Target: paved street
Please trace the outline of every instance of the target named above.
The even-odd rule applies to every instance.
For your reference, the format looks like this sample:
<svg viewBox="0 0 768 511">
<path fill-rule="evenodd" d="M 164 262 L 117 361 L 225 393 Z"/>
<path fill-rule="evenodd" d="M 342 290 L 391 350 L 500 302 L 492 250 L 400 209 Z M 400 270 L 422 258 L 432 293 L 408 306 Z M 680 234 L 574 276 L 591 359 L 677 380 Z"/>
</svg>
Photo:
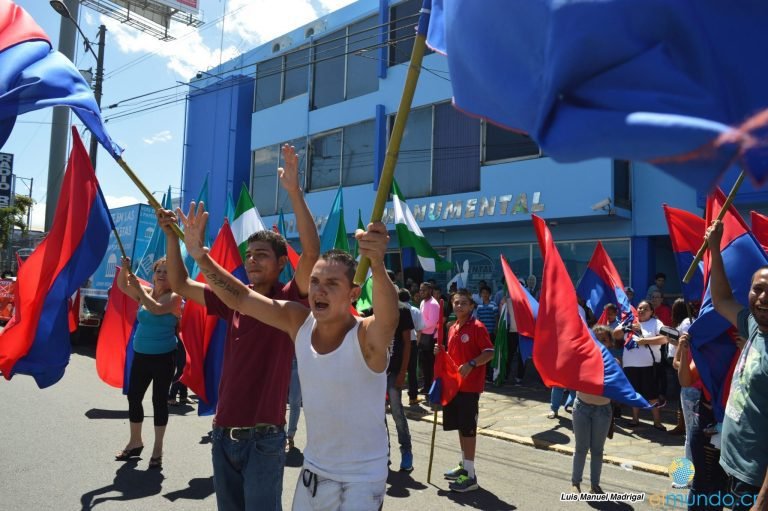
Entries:
<svg viewBox="0 0 768 511">
<path fill-rule="evenodd" d="M 207 434 L 211 418 L 198 418 L 191 407 L 177 408 L 168 425 L 163 472 L 147 471 L 148 453 L 139 460 L 123 463 L 113 461 L 113 453 L 125 444 L 127 437 L 127 404 L 119 390 L 108 387 L 97 378 L 92 353 L 81 349 L 81 354 L 74 354 L 64 379 L 52 388 L 40 391 L 29 377 L 18 377 L 10 382 L 0 381 L 0 402 L 4 404 L 0 418 L 0 428 L 4 440 L 0 449 L 1 510 L 76 510 L 81 509 L 118 510 L 182 510 L 215 509 Z M 654 509 L 648 501 L 637 504 L 560 502 L 560 492 L 569 489 L 571 458 L 565 455 L 486 436 L 479 437 L 477 464 L 481 491 L 460 495 L 449 492 L 441 473 L 459 460 L 457 434 L 442 432 L 438 426 L 432 484 L 427 484 L 427 464 L 432 425 L 425 421 L 410 421 L 413 438 L 416 470 L 410 475 L 391 472 L 384 509 L 405 510 L 457 509 L 508 510 L 606 509 L 611 510 Z M 660 493 L 670 490 L 669 478 L 605 464 L 602 485 L 606 491 Z M 285 476 L 284 508 L 289 509 L 302 455 L 297 451 L 289 455 Z M 151 418 L 145 422 L 145 445 L 152 445 Z M 297 447 L 304 447 L 303 424 L 300 425 Z M 391 437 L 396 446 L 396 435 L 390 418 Z M 394 454 L 393 465 L 399 464 L 399 454 Z M 147 398 L 144 410 L 152 410 Z"/>
</svg>

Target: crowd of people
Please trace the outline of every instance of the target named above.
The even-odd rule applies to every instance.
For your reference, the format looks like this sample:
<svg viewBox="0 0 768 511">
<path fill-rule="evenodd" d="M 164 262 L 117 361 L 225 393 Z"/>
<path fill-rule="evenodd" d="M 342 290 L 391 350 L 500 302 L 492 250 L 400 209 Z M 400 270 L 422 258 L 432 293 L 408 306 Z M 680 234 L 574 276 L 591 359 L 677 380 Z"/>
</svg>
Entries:
<svg viewBox="0 0 768 511">
<path fill-rule="evenodd" d="M 142 454 L 143 396 L 152 383 L 155 435 L 149 468 L 161 468 L 169 405 L 186 396 L 181 388 L 170 389 L 178 375 L 178 326 L 183 299 L 198 302 L 228 323 L 218 403 L 211 433 L 214 483 L 219 510 L 281 509 L 285 452 L 293 448 L 300 408 L 304 408 L 307 438 L 303 467 L 294 489 L 293 509 L 381 509 L 391 453 L 386 425 L 385 398 L 394 421 L 400 450 L 400 471 L 411 472 L 415 462 L 401 393 L 407 389 L 409 406 L 419 404 L 432 382 L 435 356 L 443 350 L 453 359 L 462 378 L 457 395 L 443 407 L 443 430 L 458 431 L 461 459 L 444 474 L 454 492 L 468 492 L 479 488 L 475 463 L 479 399 L 486 386 L 487 366 L 494 356 L 494 340 L 506 338 L 510 351 L 507 371 L 516 386 L 522 383 L 527 362 L 521 353 L 512 308 L 503 302 L 509 299 L 480 281 L 476 293 L 452 286 L 445 297 L 434 282 L 402 282 L 383 265 L 389 238 L 384 224 L 374 223 L 355 234 L 360 253 L 371 260 L 374 310 L 360 317 L 350 312 L 362 289 L 353 283 L 356 262 L 343 250 L 320 254 L 317 231 L 299 185 L 295 149 L 286 145 L 282 150 L 285 165 L 279 179 L 293 205 L 303 253 L 290 283 L 281 283 L 278 278 L 287 261 L 286 240 L 278 234 L 263 230 L 250 236 L 244 262 L 249 284 L 244 285 L 210 258 L 204 243 L 207 215 L 202 204 L 192 204 L 187 212 L 158 211 L 158 220 L 167 237 L 167 257 L 155 262 L 152 287 L 141 285 L 125 259 L 118 286 L 140 306 L 128 395 L 131 436 L 116 458 L 123 461 Z M 649 403 L 655 429 L 664 430 L 658 411 L 680 391 L 679 422 L 673 433 L 686 434 L 685 455 L 696 467 L 690 494 L 703 495 L 722 492 L 765 500 L 768 451 L 759 434 L 766 431 L 768 394 L 764 331 L 768 333 L 768 268 L 756 270 L 747 309 L 732 296 L 719 255 L 721 228 L 717 223 L 707 232 L 712 256 L 711 285 L 714 307 L 739 329 L 741 353 L 723 425 L 720 465 L 703 454 L 710 444 L 714 421 L 707 395 L 692 359 L 688 329 L 694 310 L 680 299 L 670 308 L 663 303 L 664 275 L 660 273 L 637 309 L 637 319 L 629 326 L 620 321 L 616 304 L 607 304 L 598 322 L 593 311 L 581 310 L 596 337 L 622 366 L 631 384 Z M 580 494 L 587 453 L 591 453 L 590 492 L 603 493 L 600 482 L 604 443 L 622 409 L 607 397 L 553 387 L 550 418 L 556 418 L 567 394 L 566 410 L 572 409 L 575 440 L 571 484 Z M 170 227 L 179 220 L 184 228 L 184 244 L 205 277 L 207 285 L 189 279 L 181 256 L 179 239 Z M 506 314 L 507 335 L 496 336 L 501 311 Z M 639 409 L 631 409 L 628 427 L 639 427 Z M 663 326 L 674 326 L 679 333 L 672 343 Z M 749 509 L 753 501 L 741 500 L 732 509 Z M 354 407 L 334 406 L 339 402 L 356 402 Z M 286 403 L 291 405 L 286 432 Z M 535 292 L 535 278 L 526 282 Z"/>
</svg>

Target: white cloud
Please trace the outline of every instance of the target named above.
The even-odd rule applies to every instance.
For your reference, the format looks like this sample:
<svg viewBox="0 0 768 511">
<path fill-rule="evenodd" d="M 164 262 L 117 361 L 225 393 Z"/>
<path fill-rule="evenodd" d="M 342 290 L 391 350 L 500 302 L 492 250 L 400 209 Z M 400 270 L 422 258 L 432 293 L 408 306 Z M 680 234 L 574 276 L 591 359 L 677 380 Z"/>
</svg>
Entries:
<svg viewBox="0 0 768 511">
<path fill-rule="evenodd" d="M 228 15 L 223 22 L 225 33 L 234 36 L 247 44 L 248 49 L 280 36 L 317 18 L 319 15 L 308 0 L 281 0 L 279 9 L 276 9 L 274 0 L 231 0 L 228 5 Z M 221 21 L 217 26 L 221 30 Z"/>
<path fill-rule="evenodd" d="M 152 145 L 156 143 L 164 143 L 169 141 L 173 138 L 170 130 L 163 130 L 147 138 L 142 138 L 143 142 L 149 145 Z"/>
<path fill-rule="evenodd" d="M 319 2 L 326 13 L 327 12 L 331 12 L 339 9 L 354 2 L 356 0 L 320 0 Z"/>
</svg>

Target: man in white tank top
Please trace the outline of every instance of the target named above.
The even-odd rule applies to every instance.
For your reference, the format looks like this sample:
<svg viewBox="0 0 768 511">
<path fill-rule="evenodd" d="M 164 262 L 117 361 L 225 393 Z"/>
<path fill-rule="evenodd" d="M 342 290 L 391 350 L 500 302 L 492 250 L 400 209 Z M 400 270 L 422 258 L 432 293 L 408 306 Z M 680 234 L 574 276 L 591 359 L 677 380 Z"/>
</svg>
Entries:
<svg viewBox="0 0 768 511">
<path fill-rule="evenodd" d="M 187 216 L 177 210 L 184 226 L 185 242 L 189 254 L 195 259 L 214 293 L 229 307 L 288 333 L 295 342 L 299 376 L 302 388 L 307 431 L 307 446 L 304 453 L 305 462 L 296 487 L 293 510 L 325 510 L 376 511 L 382 506 L 386 487 L 388 441 L 382 400 L 386 390 L 386 371 L 388 364 L 388 348 L 399 319 L 397 290 L 388 277 L 383 260 L 389 238 L 384 224 L 377 222 L 355 233 L 360 254 L 371 260 L 375 314 L 362 320 L 350 314 L 350 305 L 359 297 L 360 287 L 353 284 L 356 263 L 346 252 L 332 251 L 322 255 L 311 272 L 308 298 L 310 310 L 299 303 L 270 299 L 246 287 L 212 260 L 203 244 L 207 212 L 193 203 Z M 353 408 L 345 405 L 350 402 L 357 403 Z"/>
</svg>

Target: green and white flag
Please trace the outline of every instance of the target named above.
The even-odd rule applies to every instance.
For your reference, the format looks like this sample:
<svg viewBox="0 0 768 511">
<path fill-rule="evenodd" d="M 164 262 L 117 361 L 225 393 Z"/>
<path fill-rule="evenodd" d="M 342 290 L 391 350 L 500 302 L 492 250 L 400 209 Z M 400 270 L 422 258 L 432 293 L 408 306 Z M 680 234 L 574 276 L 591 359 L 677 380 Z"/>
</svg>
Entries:
<svg viewBox="0 0 768 511">
<path fill-rule="evenodd" d="M 423 269 L 428 272 L 447 271 L 452 269 L 452 264 L 441 258 L 425 238 L 404 199 L 396 182 L 393 179 L 393 201 L 395 226 L 399 242 L 401 248 L 408 247 L 415 249 L 417 255 L 420 263 Z"/>
<path fill-rule="evenodd" d="M 244 260 L 247 247 L 247 239 L 257 231 L 267 230 L 257 210 L 245 185 L 243 183 L 235 209 L 234 218 L 231 226 L 234 237 L 241 255 Z"/>
<path fill-rule="evenodd" d="M 507 370 L 509 355 L 510 357 L 507 339 L 507 305 L 505 300 L 500 312 L 497 326 L 496 335 L 494 342 L 494 357 L 491 363 L 491 367 L 493 372 L 493 381 L 498 386 L 503 385 L 507 378 Z"/>
</svg>

